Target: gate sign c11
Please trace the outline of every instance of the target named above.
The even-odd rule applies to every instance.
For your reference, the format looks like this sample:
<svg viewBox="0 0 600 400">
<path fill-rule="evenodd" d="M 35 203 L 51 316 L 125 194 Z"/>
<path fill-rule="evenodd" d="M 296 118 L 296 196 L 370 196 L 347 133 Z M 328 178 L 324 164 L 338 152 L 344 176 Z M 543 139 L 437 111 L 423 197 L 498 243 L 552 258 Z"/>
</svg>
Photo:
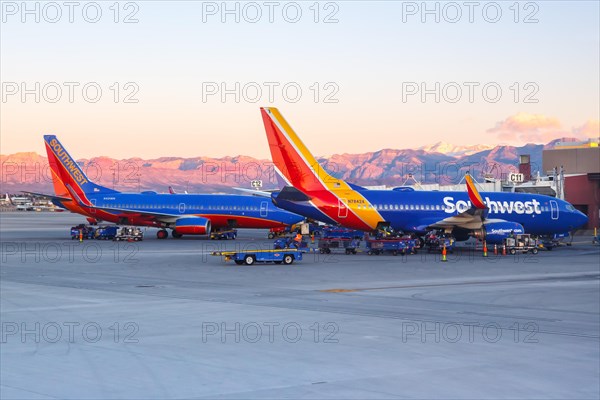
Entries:
<svg viewBox="0 0 600 400">
<path fill-rule="evenodd" d="M 509 181 L 515 183 L 520 183 L 524 182 L 524 174 L 520 173 L 510 173 L 509 176 Z"/>
<path fill-rule="evenodd" d="M 251 186 L 256 189 L 258 189 L 262 187 L 262 180 L 252 180 L 251 182 Z"/>
</svg>

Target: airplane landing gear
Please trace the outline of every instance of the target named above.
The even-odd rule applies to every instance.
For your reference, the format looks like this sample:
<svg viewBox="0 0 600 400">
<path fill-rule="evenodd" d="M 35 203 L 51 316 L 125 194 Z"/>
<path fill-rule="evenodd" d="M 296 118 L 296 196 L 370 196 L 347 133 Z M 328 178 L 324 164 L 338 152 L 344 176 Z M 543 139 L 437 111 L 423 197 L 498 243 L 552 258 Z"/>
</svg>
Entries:
<svg viewBox="0 0 600 400">
<path fill-rule="evenodd" d="M 174 230 L 172 230 L 172 237 L 176 239 L 182 238 L 183 234 L 178 233 Z"/>
<path fill-rule="evenodd" d="M 168 236 L 168 231 L 166 229 L 162 229 L 157 232 L 157 239 L 166 239 Z"/>
</svg>

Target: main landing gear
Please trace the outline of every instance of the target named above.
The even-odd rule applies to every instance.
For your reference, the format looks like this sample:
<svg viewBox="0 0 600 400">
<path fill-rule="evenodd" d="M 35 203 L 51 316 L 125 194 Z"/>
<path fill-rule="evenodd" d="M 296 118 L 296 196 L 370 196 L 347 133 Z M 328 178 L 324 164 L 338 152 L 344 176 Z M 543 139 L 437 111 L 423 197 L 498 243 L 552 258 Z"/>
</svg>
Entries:
<svg viewBox="0 0 600 400">
<path fill-rule="evenodd" d="M 184 235 L 179 233 L 174 230 L 172 230 L 172 237 L 176 239 L 178 239 L 182 237 Z"/>
<path fill-rule="evenodd" d="M 165 229 L 160 229 L 157 233 L 157 239 L 166 239 L 168 236 L 168 231 Z M 175 234 L 175 232 L 172 233 Z"/>
</svg>

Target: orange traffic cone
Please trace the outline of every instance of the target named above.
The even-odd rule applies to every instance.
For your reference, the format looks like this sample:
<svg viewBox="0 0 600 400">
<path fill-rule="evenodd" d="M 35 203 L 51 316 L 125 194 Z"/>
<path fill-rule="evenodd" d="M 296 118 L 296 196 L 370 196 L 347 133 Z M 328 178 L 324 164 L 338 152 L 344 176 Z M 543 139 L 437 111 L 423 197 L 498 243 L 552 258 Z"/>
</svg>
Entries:
<svg viewBox="0 0 600 400">
<path fill-rule="evenodd" d="M 506 246 L 505 244 L 503 245 L 502 254 L 504 256 L 506 256 Z"/>
<path fill-rule="evenodd" d="M 446 262 L 447 260 L 447 252 L 445 244 L 443 245 L 442 254 L 442 258 L 441 260 L 442 262 Z"/>
<path fill-rule="evenodd" d="M 83 238 L 83 232 L 81 229 L 79 232 L 79 241 L 82 242 Z"/>
<path fill-rule="evenodd" d="M 313 234 L 312 232 L 311 237 L 311 243 L 314 244 L 315 242 L 314 232 Z"/>
<path fill-rule="evenodd" d="M 486 257 L 488 256 L 488 251 L 486 242 L 484 239 L 483 246 L 483 256 Z"/>
<path fill-rule="evenodd" d="M 497 256 L 498 254 L 497 248 L 497 244 L 495 244 L 494 247 L 494 255 Z"/>
</svg>

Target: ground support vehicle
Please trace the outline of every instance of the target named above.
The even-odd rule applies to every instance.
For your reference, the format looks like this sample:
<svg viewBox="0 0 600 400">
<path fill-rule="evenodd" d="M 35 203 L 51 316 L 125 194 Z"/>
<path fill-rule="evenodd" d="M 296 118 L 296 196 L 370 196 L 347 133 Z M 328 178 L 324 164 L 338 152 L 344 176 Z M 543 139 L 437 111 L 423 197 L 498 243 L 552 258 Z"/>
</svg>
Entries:
<svg viewBox="0 0 600 400">
<path fill-rule="evenodd" d="M 273 244 L 273 249 L 283 249 L 287 248 L 300 249 L 306 249 L 308 248 L 308 244 L 303 239 L 299 244 L 291 237 L 283 237 L 275 240 Z"/>
<path fill-rule="evenodd" d="M 282 263 L 288 265 L 294 263 L 292 262 L 302 260 L 302 251 L 294 248 L 287 248 L 283 249 L 263 250 L 251 250 L 239 252 L 233 251 L 221 251 L 210 253 L 215 256 L 223 256 L 226 261 L 233 260 L 238 265 L 252 265 L 257 262 L 264 263 L 268 263 L 272 262 L 276 264 L 280 264 Z"/>
<path fill-rule="evenodd" d="M 113 240 L 116 241 L 143 241 L 143 232 L 140 228 L 132 226 L 124 226 L 119 228 Z"/>
<path fill-rule="evenodd" d="M 454 253 L 454 242 L 455 242 L 452 238 L 448 237 L 429 237 L 425 239 L 425 245 L 427 248 L 428 253 L 437 252 L 441 253 L 445 245 L 447 253 Z"/>
<path fill-rule="evenodd" d="M 283 237 L 289 237 L 296 233 L 293 233 L 290 227 L 280 227 L 278 228 L 271 228 L 269 231 L 268 236 L 267 234 L 268 239 L 271 239 Z"/>
<path fill-rule="evenodd" d="M 333 251 L 338 250 L 344 250 L 345 254 L 357 254 L 360 244 L 360 240 L 353 238 L 319 238 L 318 243 L 318 249 L 321 254 L 329 254 Z"/>
<path fill-rule="evenodd" d="M 94 235 L 94 238 L 98 240 L 113 240 L 117 234 L 119 228 L 117 226 L 113 225 L 103 225 L 105 226 L 100 226 L 96 228 Z"/>
<path fill-rule="evenodd" d="M 210 239 L 213 240 L 235 240 L 237 236 L 237 230 L 235 229 L 230 229 L 232 230 L 220 231 L 215 231 L 210 233 Z"/>
<path fill-rule="evenodd" d="M 528 253 L 537 254 L 540 246 L 537 239 L 533 238 L 530 234 L 518 234 L 511 237 L 505 239 L 506 252 L 512 255 L 519 253 Z"/>
<path fill-rule="evenodd" d="M 85 240 L 94 238 L 94 235 L 95 229 L 89 225 L 81 224 L 70 228 L 72 229 L 70 231 L 71 239 L 74 240 L 79 240 L 80 238 Z"/>
<path fill-rule="evenodd" d="M 415 239 L 401 238 L 391 238 L 387 239 L 369 239 L 366 241 L 367 247 L 367 254 L 371 255 L 375 254 L 376 255 L 388 252 L 392 254 L 392 255 L 416 253 L 418 248 L 418 243 Z"/>
</svg>

